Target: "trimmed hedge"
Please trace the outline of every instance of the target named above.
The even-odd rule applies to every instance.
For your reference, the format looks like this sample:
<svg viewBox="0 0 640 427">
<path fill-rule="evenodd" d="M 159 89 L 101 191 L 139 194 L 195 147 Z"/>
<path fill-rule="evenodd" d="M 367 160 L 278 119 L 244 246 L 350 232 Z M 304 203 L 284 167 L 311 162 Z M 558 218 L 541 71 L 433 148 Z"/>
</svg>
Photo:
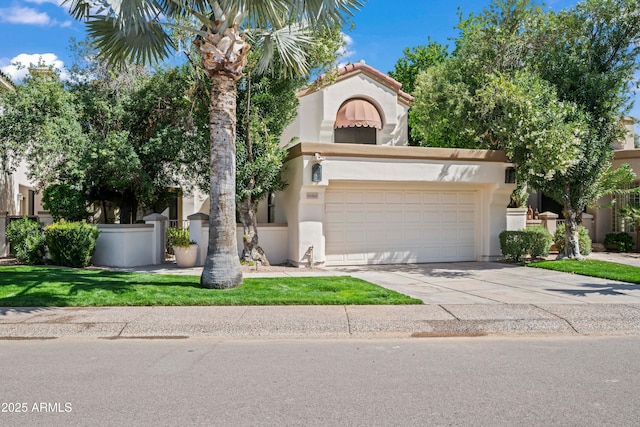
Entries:
<svg viewBox="0 0 640 427">
<path fill-rule="evenodd" d="M 46 253 L 46 246 L 45 237 L 42 228 L 42 224 L 25 217 L 24 218 L 16 220 L 10 222 L 6 230 L 6 237 L 11 246 L 11 250 L 18 261 L 23 264 L 33 265 L 42 264 Z"/>
<path fill-rule="evenodd" d="M 45 236 L 51 258 L 56 265 L 75 267 L 86 267 L 90 262 L 94 252 L 97 238 L 99 233 L 98 228 L 84 222 L 65 222 L 61 221 L 50 225 L 45 228 Z"/>
<path fill-rule="evenodd" d="M 549 253 L 552 242 L 551 236 L 547 230 L 539 225 L 522 230 L 514 231 L 502 231 L 499 236 L 502 255 L 516 262 L 520 261 L 527 255 L 534 259 L 537 258 L 546 257 Z"/>
<path fill-rule="evenodd" d="M 617 233 L 609 233 L 605 236 L 604 245 L 607 247 L 614 247 L 619 252 L 627 252 L 631 250 L 633 246 L 633 241 L 632 237 L 628 234 L 624 232 Z"/>
<path fill-rule="evenodd" d="M 578 242 L 581 255 L 586 256 L 590 254 L 592 246 L 592 242 L 589 236 L 588 231 L 584 226 L 580 225 L 578 228 Z M 563 253 L 565 245 L 565 224 L 561 224 L 557 226 L 556 231 L 554 235 L 554 243 L 559 253 Z"/>
</svg>

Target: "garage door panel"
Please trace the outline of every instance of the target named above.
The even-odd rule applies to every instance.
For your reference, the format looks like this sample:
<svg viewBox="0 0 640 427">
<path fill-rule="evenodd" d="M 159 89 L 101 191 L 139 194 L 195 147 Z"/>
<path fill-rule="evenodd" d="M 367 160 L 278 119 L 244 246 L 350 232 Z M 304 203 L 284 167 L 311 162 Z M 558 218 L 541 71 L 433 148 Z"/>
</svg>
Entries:
<svg viewBox="0 0 640 427">
<path fill-rule="evenodd" d="M 433 262 L 467 260 L 475 260 L 475 236 L 474 232 L 476 193 L 472 191 L 459 192 L 453 191 L 402 191 L 380 190 L 363 186 L 338 190 L 328 189 L 326 196 L 325 222 L 326 256 L 328 265 Z"/>
<path fill-rule="evenodd" d="M 367 204 L 384 204 L 384 194 L 380 192 L 372 192 L 370 191 L 365 193 L 365 200 Z"/>
</svg>

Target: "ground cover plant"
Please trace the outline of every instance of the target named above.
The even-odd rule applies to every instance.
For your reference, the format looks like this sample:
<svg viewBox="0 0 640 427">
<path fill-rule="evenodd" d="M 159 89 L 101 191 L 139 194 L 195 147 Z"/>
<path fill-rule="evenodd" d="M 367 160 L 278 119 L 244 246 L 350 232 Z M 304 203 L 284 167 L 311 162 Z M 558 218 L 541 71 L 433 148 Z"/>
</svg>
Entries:
<svg viewBox="0 0 640 427">
<path fill-rule="evenodd" d="M 604 261 L 587 259 L 582 261 L 567 259 L 535 262 L 527 264 L 529 267 L 540 268 L 571 273 L 600 278 L 640 284 L 640 267 L 631 266 L 627 265 Z"/>
<path fill-rule="evenodd" d="M 234 289 L 216 290 L 201 288 L 198 276 L 166 275 L 146 273 L 135 273 L 100 270 L 22 266 L 0 267 L 0 307 L 69 306 L 141 306 L 164 305 L 168 306 L 191 305 L 339 305 L 420 304 L 421 301 L 349 276 L 310 277 L 296 278 L 258 278 L 246 279 L 243 285 Z"/>
</svg>

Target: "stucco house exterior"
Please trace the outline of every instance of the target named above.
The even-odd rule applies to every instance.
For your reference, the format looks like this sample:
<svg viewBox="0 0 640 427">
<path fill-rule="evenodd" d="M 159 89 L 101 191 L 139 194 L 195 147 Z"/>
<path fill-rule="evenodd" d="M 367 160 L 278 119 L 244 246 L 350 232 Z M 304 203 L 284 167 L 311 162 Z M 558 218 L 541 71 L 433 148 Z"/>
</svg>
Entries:
<svg viewBox="0 0 640 427">
<path fill-rule="evenodd" d="M 402 91 L 400 83 L 360 61 L 341 68 L 333 79 L 324 78 L 297 94 L 300 102 L 297 117 L 281 136 L 281 144 L 290 148 L 284 175 L 289 187 L 260 204 L 258 214 L 260 241 L 271 263 L 289 263 L 300 266 L 325 266 L 462 261 L 487 261 L 501 257 L 498 234 L 507 228 L 507 208 L 509 197 L 515 186 L 509 173 L 512 166 L 502 151 L 409 147 L 407 117 L 413 98 Z M 208 226 L 205 217 L 209 210 L 207 195 L 196 192 L 192 195 L 180 197 L 173 208 L 161 213 L 179 224 L 189 219 L 193 240 L 201 242 L 199 261 L 203 261 Z M 38 197 L 26 176 L 26 170 L 19 169 L 8 178 L 11 183 L 2 194 L 0 212 L 22 215 L 42 209 Z M 594 217 L 595 241 L 601 241 L 615 224 L 615 210 L 599 210 Z M 640 172 L 640 150 L 633 150 L 633 136 L 629 137 L 616 153 L 614 166 L 626 161 Z M 242 228 L 238 229 L 239 252 L 242 247 Z"/>
<path fill-rule="evenodd" d="M 342 265 L 490 260 L 500 256 L 498 234 L 505 229 L 505 210 L 515 184 L 505 183 L 505 170 L 511 166 L 501 151 L 407 147 L 407 114 L 413 98 L 402 91 L 400 83 L 361 62 L 340 69 L 335 81 L 313 86 L 299 94 L 299 114 L 282 136 L 283 145 L 296 136 L 300 142 L 291 147 L 286 167 L 287 189 L 275 197 L 275 221 L 288 225 L 288 262 L 299 265 Z M 263 211 L 258 218 L 266 219 Z"/>
<path fill-rule="evenodd" d="M 26 164 L 23 160 L 12 172 L 5 171 L 4 168 L 0 168 L 0 214 L 11 216 L 21 216 L 26 215 L 33 216 L 38 214 L 38 212 L 43 210 L 41 200 L 41 193 L 37 192 L 36 186 L 28 177 L 28 169 Z M 9 77 L 0 71 L 0 98 L 4 92 L 10 91 L 14 90 L 14 86 Z M 0 114 L 2 114 L 2 106 L 0 101 Z"/>
</svg>

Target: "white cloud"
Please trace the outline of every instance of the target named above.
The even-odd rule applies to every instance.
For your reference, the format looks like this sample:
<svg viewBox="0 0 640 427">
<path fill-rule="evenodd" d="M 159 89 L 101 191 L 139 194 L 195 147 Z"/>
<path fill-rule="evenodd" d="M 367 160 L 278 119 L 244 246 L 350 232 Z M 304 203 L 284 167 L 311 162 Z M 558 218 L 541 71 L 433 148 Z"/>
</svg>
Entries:
<svg viewBox="0 0 640 427">
<path fill-rule="evenodd" d="M 11 59 L 0 58 L 0 70 L 10 77 L 15 82 L 22 80 L 28 73 L 28 67 L 42 63 L 47 66 L 51 65 L 60 71 L 60 76 L 62 80 L 66 80 L 68 78 L 68 74 L 64 68 L 64 63 L 54 53 L 34 54 L 30 54 L 22 53 Z"/>
<path fill-rule="evenodd" d="M 36 10 L 31 8 L 23 7 L 12 7 L 8 8 L 0 8 L 0 22 L 5 22 L 15 24 L 47 25 L 51 23 L 51 19 L 48 14 Z"/>
<path fill-rule="evenodd" d="M 354 47 L 354 43 L 353 38 L 348 35 L 344 33 L 341 33 L 344 41 L 345 45 L 338 53 L 338 63 L 340 67 L 346 65 L 350 60 L 349 58 L 353 57 L 356 53 Z"/>
<path fill-rule="evenodd" d="M 39 5 L 44 4 L 54 4 L 58 6 L 62 6 L 62 3 L 65 1 L 63 0 L 25 0 L 27 3 L 31 3 Z"/>
</svg>

